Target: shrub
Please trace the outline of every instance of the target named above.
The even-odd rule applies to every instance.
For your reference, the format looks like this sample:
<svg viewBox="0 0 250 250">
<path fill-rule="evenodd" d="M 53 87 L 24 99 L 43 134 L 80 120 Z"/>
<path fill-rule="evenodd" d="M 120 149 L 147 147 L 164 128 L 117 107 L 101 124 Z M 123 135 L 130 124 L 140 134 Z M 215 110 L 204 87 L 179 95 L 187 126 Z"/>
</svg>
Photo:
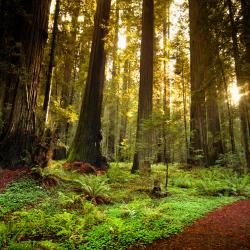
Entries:
<svg viewBox="0 0 250 250">
<path fill-rule="evenodd" d="M 230 153 L 221 154 L 216 162 L 217 165 L 222 166 L 226 166 L 235 170 L 241 170 L 241 166 L 243 165 L 240 158 L 238 154 L 234 154 L 230 152 Z"/>
<path fill-rule="evenodd" d="M 93 176 L 78 176 L 78 178 L 74 181 L 79 184 L 86 198 L 96 204 L 110 203 L 110 199 L 108 195 L 109 187 L 107 183 L 107 180 L 105 179 L 101 176 L 95 176 L 91 175 Z"/>
<path fill-rule="evenodd" d="M 201 179 L 198 183 L 198 189 L 200 192 L 202 194 L 214 196 L 229 195 L 233 195 L 237 196 L 242 195 L 247 195 L 247 187 L 249 183 L 249 176 L 245 175 L 246 176 L 241 176 L 235 172 L 231 170 L 227 169 L 227 170 L 217 168 L 213 168 L 208 171 L 204 172 Z"/>
<path fill-rule="evenodd" d="M 74 194 L 76 193 L 71 193 L 67 194 L 67 195 L 60 191 L 58 192 L 57 205 L 58 203 L 59 207 L 69 209 L 76 209 L 81 211 L 83 209 L 84 205 L 84 198 L 80 195 Z"/>
<path fill-rule="evenodd" d="M 175 187 L 186 188 L 191 188 L 192 186 L 192 181 L 190 176 L 188 175 L 182 175 L 184 176 L 177 177 L 173 179 L 173 185 L 177 186 Z"/>
</svg>

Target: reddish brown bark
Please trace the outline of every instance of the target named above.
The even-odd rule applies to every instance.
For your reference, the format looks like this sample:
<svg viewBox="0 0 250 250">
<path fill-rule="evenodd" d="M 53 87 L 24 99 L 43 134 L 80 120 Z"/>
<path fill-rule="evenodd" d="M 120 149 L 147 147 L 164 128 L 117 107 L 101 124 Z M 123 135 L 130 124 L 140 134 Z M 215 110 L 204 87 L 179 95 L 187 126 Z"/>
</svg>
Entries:
<svg viewBox="0 0 250 250">
<path fill-rule="evenodd" d="M 140 79 L 139 96 L 138 111 L 137 124 L 136 147 L 136 151 L 134 157 L 133 166 L 131 172 L 134 172 L 140 168 L 143 162 L 147 161 L 147 167 L 149 166 L 150 150 L 149 151 L 150 145 L 151 137 L 150 133 L 143 133 L 142 124 L 144 119 L 150 119 L 152 112 L 152 102 L 153 80 L 153 48 L 154 26 L 154 0 L 143 0 L 142 26 L 142 36 L 141 47 L 140 70 Z"/>
<path fill-rule="evenodd" d="M 102 167 L 105 162 L 103 162 L 103 158 L 101 152 L 100 143 L 102 139 L 101 131 L 101 120 L 102 102 L 103 98 L 105 63 L 106 55 L 104 47 L 104 39 L 107 33 L 107 25 L 109 20 L 111 0 L 97 0 L 97 8 L 95 18 L 95 24 L 90 59 L 88 75 L 79 121 L 76 134 L 70 151 L 69 160 L 76 160 L 86 162 L 98 167 Z"/>
<path fill-rule="evenodd" d="M 9 94 L 5 104 L 11 104 L 10 112 L 5 117 L 5 125 L 0 140 L 0 159 L 3 164 L 13 166 L 25 162 L 29 162 L 32 152 L 33 143 L 35 138 L 35 119 L 36 101 L 39 78 L 44 49 L 47 38 L 48 18 L 49 14 L 50 0 L 38 1 L 39 0 L 23 1 L 15 3 L 11 1 L 5 10 L 7 18 L 9 17 L 6 33 L 7 37 L 12 40 L 4 44 L 7 51 L 9 46 L 13 45 L 13 50 L 11 56 L 5 60 L 8 70 L 2 72 L 1 77 L 8 90 Z M 14 16 L 11 12 L 11 4 L 17 4 Z"/>
<path fill-rule="evenodd" d="M 207 15 L 206 10 L 206 3 L 202 1 L 196 0 L 189 0 L 190 32 L 190 39 L 191 71 L 191 102 L 190 125 L 191 135 L 190 139 L 189 152 L 189 157 L 188 161 L 192 164 L 200 164 L 201 162 L 197 160 L 197 155 L 203 154 L 204 158 L 203 160 L 203 164 L 207 164 L 208 160 L 207 158 L 208 154 L 207 143 L 206 117 L 205 100 L 205 83 L 204 85 L 206 65 L 207 60 L 206 56 L 208 52 L 205 40 L 207 36 L 205 26 L 206 28 L 206 19 Z"/>
</svg>

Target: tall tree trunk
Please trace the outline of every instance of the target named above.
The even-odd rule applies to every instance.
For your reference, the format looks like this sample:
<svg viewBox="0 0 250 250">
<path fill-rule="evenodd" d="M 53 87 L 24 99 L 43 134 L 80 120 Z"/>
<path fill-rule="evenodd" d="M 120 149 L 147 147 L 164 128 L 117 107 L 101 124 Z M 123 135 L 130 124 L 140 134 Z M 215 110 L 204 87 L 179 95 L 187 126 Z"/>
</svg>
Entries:
<svg viewBox="0 0 250 250">
<path fill-rule="evenodd" d="M 168 1 L 164 7 L 164 13 L 165 17 L 163 23 L 163 52 L 164 56 L 163 67 L 163 110 L 165 118 L 164 120 L 169 120 L 170 118 L 170 87 L 169 70 L 169 66 L 170 54 L 168 46 L 168 43 L 170 39 L 170 4 Z M 164 162 L 170 162 L 170 145 L 168 141 L 167 143 L 167 138 L 165 124 L 163 124 L 162 132 L 163 140 L 163 157 L 162 157 Z"/>
<path fill-rule="evenodd" d="M 56 4 L 54 16 L 54 20 L 53 27 L 51 45 L 49 59 L 49 63 L 47 75 L 45 90 L 44 103 L 43 102 L 44 120 L 44 124 L 42 130 L 43 131 L 47 122 L 48 119 L 49 107 L 51 92 L 52 83 L 51 82 L 52 77 L 53 69 L 55 65 L 55 59 L 56 43 L 58 31 L 58 23 L 60 8 L 60 0 L 56 0 Z"/>
<path fill-rule="evenodd" d="M 235 70 L 237 82 L 237 84 L 239 88 L 242 95 L 239 104 L 239 108 L 241 125 L 241 129 L 242 139 L 245 156 L 247 167 L 247 168 L 250 172 L 250 157 L 249 142 L 248 121 L 248 106 L 247 108 L 248 100 L 248 96 L 246 95 L 247 91 L 248 88 L 247 83 L 244 79 L 244 73 L 242 67 L 242 62 L 240 56 L 238 44 L 238 40 L 237 36 L 238 32 L 237 27 L 234 20 L 234 15 L 231 0 L 227 0 L 227 2 L 231 27 L 231 32 L 233 44 L 233 55 L 235 63 Z"/>
<path fill-rule="evenodd" d="M 244 73 L 244 80 L 248 86 L 248 118 L 247 116 L 248 122 L 248 126 L 249 136 L 250 138 L 250 1 L 246 0 L 241 0 L 241 4 L 242 20 L 243 27 L 242 38 L 243 44 L 245 48 L 245 53 L 243 57 L 243 59 L 244 67 L 243 65 L 244 70 L 243 75 Z"/>
<path fill-rule="evenodd" d="M 226 78 L 222 61 L 219 54 L 218 53 L 217 59 L 218 59 L 221 71 L 222 78 L 223 82 L 223 86 L 225 93 L 226 100 L 226 104 L 228 116 L 228 125 L 230 140 L 231 145 L 231 149 L 232 153 L 236 153 L 235 141 L 234 130 L 234 122 L 231 107 L 231 103 L 229 99 L 228 86 L 226 79 Z"/>
<path fill-rule="evenodd" d="M 218 107 L 217 100 L 216 86 L 212 85 L 208 88 L 206 98 L 207 96 L 207 113 L 208 139 L 210 146 L 209 144 L 208 159 L 208 164 L 210 165 L 214 165 L 220 154 L 223 154 L 223 147 L 221 135 L 221 129 L 219 115 L 219 111 Z"/>
<path fill-rule="evenodd" d="M 110 100 L 108 100 L 110 105 L 109 112 L 109 123 L 108 144 L 108 154 L 111 159 L 115 159 L 115 148 L 117 125 L 117 118 L 118 114 L 117 110 L 118 96 L 117 98 L 118 93 L 117 93 L 119 88 L 118 84 L 119 84 L 118 80 L 119 72 L 118 51 L 118 44 L 119 22 L 119 9 L 118 2 L 120 2 L 116 0 L 115 21 L 115 27 L 114 42 L 112 50 L 112 61 L 113 59 L 112 71 L 111 90 L 112 96 L 110 96 Z"/>
<path fill-rule="evenodd" d="M 142 126 L 143 121 L 150 118 L 152 114 L 152 103 L 153 81 L 153 48 L 154 26 L 154 0 L 143 0 L 142 23 L 142 36 L 141 47 L 140 70 L 140 81 L 139 94 L 138 113 L 137 122 L 136 145 L 136 151 L 134 157 L 133 166 L 131 172 L 134 172 L 145 165 L 146 169 L 150 167 L 150 152 L 151 154 L 150 145 L 152 141 L 150 132 L 144 132 Z"/>
<path fill-rule="evenodd" d="M 198 0 L 189 0 L 190 31 L 190 44 L 191 66 L 191 103 L 190 124 L 190 128 L 191 132 L 189 150 L 189 157 L 188 162 L 192 164 L 200 164 L 201 162 L 197 159 L 197 155 L 203 153 L 204 157 L 203 164 L 208 162 L 207 155 L 208 155 L 207 142 L 206 119 L 205 101 L 204 84 L 206 56 L 207 51 L 206 44 L 205 40 L 207 35 L 204 26 L 204 18 L 206 18 L 206 10 L 205 6 L 206 2 Z"/>
<path fill-rule="evenodd" d="M 69 160 L 78 160 L 90 163 L 101 168 L 103 165 L 103 158 L 101 153 L 100 144 L 102 137 L 100 129 L 101 129 L 101 114 L 102 106 L 105 71 L 105 58 L 104 39 L 107 33 L 107 27 L 110 14 L 111 0 L 97 0 L 97 8 L 95 18 L 94 31 L 90 59 L 88 75 L 79 121 L 75 137 L 69 155 Z"/>
<path fill-rule="evenodd" d="M 120 133 L 119 145 L 119 149 L 118 153 L 119 153 L 118 157 L 119 161 L 123 161 L 122 162 L 126 160 L 123 156 L 122 153 L 123 144 L 125 137 L 126 139 L 127 123 L 128 123 L 127 118 L 128 105 L 129 101 L 128 90 L 131 84 L 131 74 L 130 63 L 128 59 L 127 59 L 124 64 L 124 74 L 122 88 L 122 95 L 123 97 L 121 105 L 122 108 L 121 113 Z"/>
<path fill-rule="evenodd" d="M 189 148 L 188 140 L 187 129 L 187 105 L 186 90 L 184 74 L 184 64 L 182 61 L 182 73 L 181 77 L 182 87 L 182 92 L 183 110 L 183 123 L 184 127 L 185 143 L 185 160 L 186 162 L 188 158 Z"/>
<path fill-rule="evenodd" d="M 81 1 L 77 0 L 75 3 L 74 7 L 71 14 L 72 16 L 72 22 L 71 20 L 72 29 L 70 34 L 69 37 L 67 49 L 65 52 L 64 73 L 63 86 L 61 94 L 61 107 L 65 109 L 66 109 L 73 103 L 74 93 L 75 67 L 77 66 L 75 65 L 77 58 L 77 35 L 79 27 L 78 19 L 80 12 L 81 5 Z M 65 117 L 59 125 L 58 123 L 58 130 L 61 135 L 62 138 L 64 138 L 64 142 L 68 147 L 68 135 L 70 127 L 70 122 Z"/>
<path fill-rule="evenodd" d="M 15 49 L 7 60 L 8 67 L 12 68 L 11 72 L 5 72 L 9 75 L 3 77 L 5 84 L 9 84 L 10 87 L 14 86 L 13 92 L 11 109 L 0 139 L 0 161 L 7 166 L 15 166 L 24 162 L 29 163 L 35 138 L 35 119 L 36 101 L 39 77 L 43 56 L 44 48 L 47 38 L 48 21 L 50 4 L 50 0 L 46 0 L 42 1 L 34 0 L 28 2 L 23 0 L 18 2 L 14 1 L 9 1 L 5 10 L 5 15 L 13 20 L 8 20 L 10 25 L 7 28 L 6 33 L 12 40 L 12 45 L 14 45 Z M 16 14 L 9 13 L 14 10 Z M 12 10 L 13 6 L 17 8 Z M 11 46 L 9 43 L 5 45 Z M 5 47 L 6 51 L 9 48 Z"/>
</svg>

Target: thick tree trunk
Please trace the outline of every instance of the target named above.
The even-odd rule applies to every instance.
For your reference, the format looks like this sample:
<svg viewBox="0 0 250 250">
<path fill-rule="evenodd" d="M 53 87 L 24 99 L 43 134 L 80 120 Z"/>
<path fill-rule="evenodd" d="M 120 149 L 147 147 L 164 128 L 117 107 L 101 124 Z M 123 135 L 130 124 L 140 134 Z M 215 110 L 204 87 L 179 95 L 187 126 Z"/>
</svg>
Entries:
<svg viewBox="0 0 250 250">
<path fill-rule="evenodd" d="M 248 96 L 246 95 L 248 88 L 247 82 L 244 80 L 244 76 L 243 63 L 240 57 L 237 34 L 238 32 L 237 27 L 234 20 L 234 15 L 231 0 L 227 0 L 227 2 L 229 13 L 229 17 L 231 26 L 231 30 L 233 45 L 233 55 L 235 62 L 235 70 L 237 82 L 237 84 L 239 88 L 242 95 L 239 104 L 239 108 L 241 125 L 241 129 L 242 139 L 245 156 L 247 168 L 250 172 L 250 157 L 249 142 L 248 121 Z"/>
<path fill-rule="evenodd" d="M 150 145 L 152 141 L 150 132 L 144 132 L 142 128 L 142 124 L 145 119 L 149 119 L 152 114 L 152 103 L 153 81 L 153 48 L 154 26 L 154 0 L 143 0 L 142 26 L 141 56 L 140 61 L 140 80 L 139 95 L 138 112 L 137 123 L 136 146 L 136 150 L 134 158 L 133 166 L 131 172 L 134 172 L 140 168 L 150 168 L 150 160 L 151 154 Z"/>
<path fill-rule="evenodd" d="M 244 65 L 243 67 L 244 81 L 246 81 L 246 85 L 248 85 L 248 108 L 247 106 L 248 111 L 248 115 L 247 119 L 248 121 L 248 125 L 249 139 L 250 137 L 250 1 L 248 0 L 241 0 L 241 3 L 242 21 L 243 26 L 242 31 L 243 29 L 242 36 L 242 41 L 245 48 L 245 53 L 243 57 L 243 61 Z"/>
<path fill-rule="evenodd" d="M 244 68 L 244 76 L 246 81 L 247 81 L 249 89 L 250 91 L 250 1 L 248 0 L 241 0 L 241 9 L 243 20 L 242 18 L 243 29 L 242 38 L 245 49 L 245 54 L 243 58 Z M 250 97 L 250 92 L 249 95 Z"/>
<path fill-rule="evenodd" d="M 97 0 L 97 8 L 95 18 L 95 22 L 92 46 L 91 51 L 88 76 L 79 121 L 76 134 L 69 155 L 69 160 L 78 160 L 90 163 L 101 168 L 103 165 L 103 159 L 100 148 L 100 143 L 102 139 L 101 130 L 101 116 L 105 71 L 105 58 L 104 39 L 107 33 L 107 25 L 109 20 L 111 0 Z"/>
<path fill-rule="evenodd" d="M 14 166 L 23 163 L 30 163 L 31 154 L 35 136 L 35 119 L 36 101 L 40 70 L 43 57 L 44 47 L 47 40 L 47 34 L 50 0 L 38 1 L 39 0 L 25 1 L 8 1 L 5 11 L 5 15 L 9 18 L 9 24 L 6 28 L 6 35 L 12 41 L 5 45 L 4 49 L 8 50 L 10 45 L 14 47 L 11 56 L 6 58 L 6 64 L 9 70 L 1 72 L 1 77 L 8 88 L 11 88 L 9 98 L 11 105 L 9 115 L 5 121 L 5 125 L 0 140 L 0 159 L 3 164 L 7 166 Z"/>
<path fill-rule="evenodd" d="M 190 128 L 191 132 L 189 150 L 189 157 L 188 162 L 192 164 L 200 164 L 201 160 L 197 160 L 197 155 L 201 155 L 201 153 L 204 155 L 203 164 L 208 162 L 207 155 L 208 157 L 207 141 L 206 118 L 204 83 L 206 58 L 207 50 L 205 41 L 207 34 L 206 34 L 204 22 L 205 22 L 204 18 L 206 18 L 205 2 L 198 0 L 189 0 L 190 30 L 190 44 L 191 66 L 191 103 L 190 124 Z"/>
</svg>

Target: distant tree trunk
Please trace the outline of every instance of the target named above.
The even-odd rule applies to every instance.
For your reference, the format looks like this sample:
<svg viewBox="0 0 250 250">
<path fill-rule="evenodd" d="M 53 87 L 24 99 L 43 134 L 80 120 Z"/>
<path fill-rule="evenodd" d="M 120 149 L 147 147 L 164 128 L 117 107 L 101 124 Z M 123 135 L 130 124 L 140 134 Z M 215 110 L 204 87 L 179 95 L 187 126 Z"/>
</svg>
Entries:
<svg viewBox="0 0 250 250">
<path fill-rule="evenodd" d="M 226 105 L 228 114 L 228 125 L 230 140 L 231 145 L 231 149 L 232 153 L 236 153 L 235 141 L 234 130 L 234 122 L 231 109 L 231 104 L 229 98 L 228 87 L 224 70 L 221 58 L 220 57 L 218 53 L 218 59 L 221 70 L 221 72 L 223 83 L 223 88 L 225 92 L 226 101 Z"/>
<path fill-rule="evenodd" d="M 128 96 L 128 90 L 130 85 L 131 79 L 131 75 L 130 71 L 131 71 L 130 67 L 130 63 L 128 59 L 127 59 L 124 64 L 124 74 L 122 88 L 122 96 L 124 97 L 123 100 L 124 100 L 121 105 L 123 109 L 122 108 L 121 117 L 120 133 L 119 146 L 119 157 L 118 155 L 119 161 L 125 161 L 125 159 L 122 154 L 122 149 L 124 140 L 126 136 L 127 124 L 127 119 L 128 101 L 129 101 Z"/>
<path fill-rule="evenodd" d="M 223 147 L 221 135 L 221 131 L 219 115 L 219 111 L 217 101 L 217 97 L 216 88 L 213 84 L 208 88 L 207 93 L 207 110 L 208 140 L 210 145 L 208 153 L 208 164 L 210 165 L 214 165 L 220 154 L 223 154 Z"/>
<path fill-rule="evenodd" d="M 187 162 L 189 150 L 188 138 L 187 131 L 187 103 L 185 82 L 184 73 L 184 66 L 182 61 L 182 73 L 181 77 L 182 87 L 182 93 L 183 109 L 183 123 L 184 127 L 185 141 L 185 158 Z"/>
<path fill-rule="evenodd" d="M 108 154 L 111 159 L 115 159 L 115 148 L 117 125 L 117 118 L 118 114 L 117 110 L 118 100 L 117 96 L 118 86 L 119 63 L 118 60 L 118 44 L 119 22 L 119 10 L 118 1 L 116 1 L 115 22 L 115 27 L 114 42 L 112 50 L 112 59 L 113 61 L 112 70 L 111 91 L 112 95 L 109 101 L 110 105 L 109 114 L 109 123 L 108 144 Z"/>
<path fill-rule="evenodd" d="M 231 0 L 227 0 L 227 2 L 231 27 L 231 32 L 233 44 L 233 54 L 235 62 L 235 71 L 237 80 L 237 84 L 242 94 L 239 104 L 239 108 L 241 125 L 241 129 L 242 139 L 245 156 L 247 167 L 247 168 L 250 172 L 250 157 L 249 142 L 248 121 L 248 104 L 248 96 L 243 94 L 246 94 L 248 89 L 247 83 L 244 79 L 244 73 L 242 70 L 242 62 L 241 60 L 239 51 L 237 34 L 238 32 L 237 27 L 234 20 L 234 15 Z"/>
<path fill-rule="evenodd" d="M 196 159 L 196 155 L 203 153 L 204 157 L 203 163 L 207 164 L 208 160 L 207 159 L 208 152 L 207 145 L 206 115 L 205 105 L 204 78 L 206 58 L 206 53 L 208 53 L 205 42 L 206 36 L 207 36 L 204 25 L 204 17 L 206 17 L 205 2 L 198 0 L 189 0 L 190 30 L 190 44 L 191 66 L 191 103 L 190 124 L 190 128 L 191 132 L 189 148 L 189 157 L 188 162 L 192 164 L 200 164 L 200 161 Z"/>
<path fill-rule="evenodd" d="M 169 74 L 168 70 L 170 55 L 168 47 L 168 42 L 170 39 L 170 4 L 166 2 L 164 13 L 165 13 L 165 17 L 163 23 L 163 43 L 164 49 L 163 47 L 164 52 L 163 71 L 163 85 L 164 83 L 163 90 L 163 110 L 166 121 L 170 119 L 170 89 Z M 162 159 L 164 163 L 166 162 L 170 162 L 170 145 L 168 141 L 167 143 L 167 138 L 165 124 L 163 124 L 163 129 L 162 133 L 163 139 L 163 155 Z"/>
<path fill-rule="evenodd" d="M 51 92 L 51 86 L 52 88 L 51 81 L 52 77 L 53 69 L 55 65 L 55 59 L 56 43 L 58 31 L 58 21 L 60 9 L 60 0 L 57 0 L 55 9 L 54 18 L 53 28 L 52 35 L 50 52 L 49 59 L 49 63 L 47 75 L 45 90 L 45 94 L 43 106 L 44 116 L 44 125 L 42 129 L 43 131 L 44 129 L 48 119 L 49 107 Z"/>
<path fill-rule="evenodd" d="M 72 27 L 72 30 L 69 36 L 69 39 L 67 48 L 65 52 L 64 73 L 64 79 L 63 86 L 61 94 L 61 107 L 65 109 L 66 109 L 73 103 L 74 93 L 74 85 L 75 63 L 77 56 L 77 34 L 79 26 L 78 22 L 78 18 L 80 14 L 81 2 L 81 0 L 76 0 L 75 3 L 74 7 L 72 10 L 72 19 L 71 23 Z M 64 118 L 61 123 L 57 125 L 60 134 L 63 139 L 64 143 L 68 146 L 68 135 L 70 127 L 70 122 L 66 119 Z"/>
<path fill-rule="evenodd" d="M 152 114 L 152 109 L 153 75 L 153 48 L 154 26 L 154 0 L 143 0 L 142 27 L 141 55 L 140 62 L 140 81 L 139 94 L 138 113 L 137 122 L 136 145 L 136 151 L 134 157 L 133 166 L 131 172 L 134 172 L 145 165 L 146 168 L 150 168 L 150 145 L 152 140 L 150 133 L 143 133 L 142 124 L 144 119 L 149 119 Z"/>
<path fill-rule="evenodd" d="M 44 48 L 47 38 L 48 21 L 50 4 L 50 0 L 38 1 L 39 0 L 25 1 L 23 0 L 18 2 L 14 1 L 8 1 L 4 7 L 5 17 L 9 18 L 5 33 L 10 40 L 9 44 L 4 44 L 4 50 L 8 50 L 10 46 L 14 46 L 10 57 L 7 57 L 5 62 L 9 70 L 4 71 L 0 74 L 4 84 L 10 88 L 11 96 L 9 99 L 11 106 L 10 112 L 6 120 L 0 140 L 0 161 L 7 166 L 15 166 L 19 164 L 30 163 L 30 159 L 35 138 L 35 119 L 36 101 L 39 77 L 43 56 Z"/>
<path fill-rule="evenodd" d="M 79 121 L 75 137 L 70 151 L 69 158 L 70 161 L 77 160 L 87 162 L 99 167 L 103 167 L 103 158 L 101 153 L 100 144 L 102 137 L 100 129 L 101 129 L 101 114 L 102 106 L 105 71 L 105 58 L 104 39 L 107 33 L 107 25 L 109 20 L 111 0 L 97 0 L 97 8 L 95 18 L 94 31 L 90 59 L 88 75 Z"/>
<path fill-rule="evenodd" d="M 65 135 L 65 145 L 69 145 L 69 137 L 70 127 L 71 125 L 69 121 L 66 122 Z M 75 91 L 74 84 L 72 84 L 70 92 L 69 103 L 69 105 L 72 105 L 73 104 Z M 76 70 L 76 65 L 74 65 L 73 74 L 73 80 L 75 83 L 76 79 L 76 74 L 77 68 Z"/>
</svg>

